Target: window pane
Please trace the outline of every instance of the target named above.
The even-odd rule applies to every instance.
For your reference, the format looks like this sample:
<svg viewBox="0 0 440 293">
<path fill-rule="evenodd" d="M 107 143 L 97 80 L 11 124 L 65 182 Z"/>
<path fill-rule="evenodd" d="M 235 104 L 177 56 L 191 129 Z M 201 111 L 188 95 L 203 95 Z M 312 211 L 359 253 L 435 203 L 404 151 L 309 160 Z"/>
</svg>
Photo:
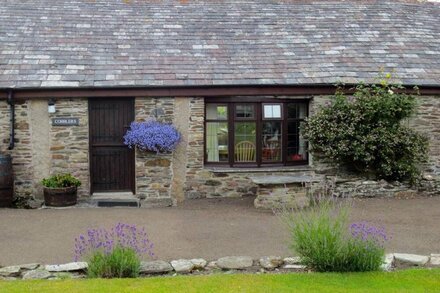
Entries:
<svg viewBox="0 0 440 293">
<path fill-rule="evenodd" d="M 262 161 L 281 161 L 282 152 L 281 150 L 282 146 L 281 125 L 281 121 L 272 121 L 270 122 L 264 122 L 262 128 L 263 143 L 262 154 Z"/>
<path fill-rule="evenodd" d="M 250 105 L 243 104 L 239 105 L 236 105 L 235 113 L 235 117 L 238 118 L 254 118 L 255 116 L 255 109 L 254 105 Z"/>
<path fill-rule="evenodd" d="M 265 104 L 264 106 L 263 104 L 263 118 L 269 119 L 270 118 L 281 118 L 281 106 L 280 104 L 270 105 Z"/>
<path fill-rule="evenodd" d="M 206 107 L 206 115 L 207 119 L 218 120 L 226 120 L 227 118 L 227 107 L 226 105 L 212 104 L 207 104 Z"/>
<path fill-rule="evenodd" d="M 288 118 L 302 119 L 307 117 L 307 108 L 306 104 L 294 103 L 289 103 L 288 105 L 287 103 Z"/>
<path fill-rule="evenodd" d="M 206 125 L 206 142 L 207 162 L 228 162 L 228 124 L 225 122 L 207 122 Z"/>
<path fill-rule="evenodd" d="M 287 150 L 287 161 L 298 161 L 307 160 L 307 145 L 305 141 L 300 134 L 300 121 L 288 121 Z"/>
<path fill-rule="evenodd" d="M 235 122 L 235 138 L 234 142 L 235 160 L 237 162 L 256 162 L 256 122 Z"/>
</svg>

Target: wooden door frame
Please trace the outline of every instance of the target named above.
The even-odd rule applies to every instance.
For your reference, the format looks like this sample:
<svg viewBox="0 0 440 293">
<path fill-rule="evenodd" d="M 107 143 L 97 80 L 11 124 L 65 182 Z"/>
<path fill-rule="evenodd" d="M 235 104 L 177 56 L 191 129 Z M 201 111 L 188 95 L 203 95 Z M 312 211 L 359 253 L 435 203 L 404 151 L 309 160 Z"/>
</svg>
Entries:
<svg viewBox="0 0 440 293">
<path fill-rule="evenodd" d="M 89 140 L 88 138 L 89 146 L 89 164 L 90 196 L 92 196 L 94 191 L 93 188 L 93 183 L 92 160 L 91 158 L 92 154 L 91 131 L 91 125 L 90 121 L 91 113 L 91 109 L 90 105 L 92 100 L 94 101 L 99 100 L 113 100 L 118 99 L 125 100 L 129 100 L 131 105 L 133 121 L 136 119 L 135 106 L 135 97 L 126 97 L 120 96 L 122 97 L 110 97 L 108 98 L 104 97 L 96 98 L 91 99 L 89 96 L 88 101 L 88 124 Z M 135 196 L 136 192 L 136 158 L 135 149 L 131 149 L 130 154 L 130 158 L 133 166 L 130 171 L 130 177 L 131 191 Z M 110 193 L 112 191 L 107 191 Z M 125 191 L 120 191 L 121 193 Z M 114 192 L 120 192 L 116 191 Z"/>
</svg>

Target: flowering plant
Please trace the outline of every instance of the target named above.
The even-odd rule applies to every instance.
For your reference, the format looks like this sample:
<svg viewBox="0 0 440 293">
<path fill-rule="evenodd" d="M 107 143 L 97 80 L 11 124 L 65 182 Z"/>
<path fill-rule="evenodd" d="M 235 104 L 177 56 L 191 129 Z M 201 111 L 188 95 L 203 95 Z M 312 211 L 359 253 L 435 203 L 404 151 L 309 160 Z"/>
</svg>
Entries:
<svg viewBox="0 0 440 293">
<path fill-rule="evenodd" d="M 124 137 L 124 143 L 130 147 L 130 148 L 135 147 L 143 151 L 167 152 L 173 151 L 176 147 L 181 138 L 181 136 L 177 129 L 172 125 L 159 122 L 154 120 L 152 120 L 145 122 L 132 122 L 129 129 Z"/>
<path fill-rule="evenodd" d="M 75 261 L 78 261 L 80 258 L 89 256 L 92 253 L 98 250 L 108 254 L 112 252 L 114 248 L 118 246 L 124 248 L 131 248 L 140 256 L 147 254 L 151 257 L 154 257 L 153 249 L 154 245 L 149 239 L 144 228 L 138 229 L 135 225 L 131 225 L 122 223 L 118 223 L 116 226 L 109 230 L 104 228 L 94 229 L 88 229 L 86 235 L 79 235 L 79 237 L 75 238 Z"/>
<path fill-rule="evenodd" d="M 385 242 L 388 241 L 388 237 L 383 227 L 377 227 L 366 222 L 362 221 L 363 222 L 355 222 L 350 225 L 350 230 L 352 238 L 355 239 L 360 240 L 366 243 L 370 243 L 382 247 L 384 247 Z"/>
<path fill-rule="evenodd" d="M 153 243 L 150 242 L 144 229 L 137 229 L 135 225 L 131 225 L 119 223 L 110 230 L 102 229 L 89 229 L 86 235 L 81 235 L 75 239 L 75 262 L 84 257 L 88 260 L 88 266 L 87 273 L 89 277 L 100 277 L 109 278 L 118 277 L 122 278 L 131 277 L 137 277 L 139 274 L 142 255 L 147 254 L 151 257 L 154 257 L 153 248 Z"/>
<path fill-rule="evenodd" d="M 329 199 L 324 199 L 307 210 L 291 211 L 286 211 L 280 214 L 290 230 L 292 239 L 291 247 L 301 258 L 301 262 L 308 267 L 321 272 L 348 272 L 371 271 L 380 270 L 385 253 L 385 245 L 388 238 L 383 228 L 379 228 L 363 222 L 348 224 L 348 217 L 351 206 L 344 202 L 340 203 L 335 202 Z"/>
<path fill-rule="evenodd" d="M 309 141 L 313 153 L 318 157 L 336 165 L 348 167 L 365 175 L 387 180 L 409 180 L 414 183 L 420 176 L 420 163 L 426 162 L 428 150 L 428 138 L 423 134 L 409 127 L 401 122 L 408 119 L 416 112 L 417 100 L 415 95 L 405 94 L 403 86 L 387 83 L 392 75 L 388 75 L 379 85 L 371 85 L 359 84 L 355 87 L 353 97 L 347 96 L 343 87 L 338 87 L 331 103 L 322 108 L 313 116 L 307 119 L 302 127 L 302 132 L 305 139 Z"/>
</svg>

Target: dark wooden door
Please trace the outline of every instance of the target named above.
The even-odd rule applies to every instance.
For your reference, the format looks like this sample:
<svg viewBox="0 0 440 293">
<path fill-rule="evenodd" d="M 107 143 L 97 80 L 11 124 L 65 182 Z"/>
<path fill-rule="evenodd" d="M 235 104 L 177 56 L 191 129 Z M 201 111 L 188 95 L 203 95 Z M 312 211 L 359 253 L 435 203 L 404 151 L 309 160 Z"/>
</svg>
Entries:
<svg viewBox="0 0 440 293">
<path fill-rule="evenodd" d="M 106 99 L 89 99 L 90 147 L 91 193 L 96 192 L 127 191 L 132 191 L 134 194 L 135 176 L 135 162 L 134 151 L 123 144 L 123 137 L 130 124 L 134 119 L 134 100 L 129 98 L 110 98 Z"/>
</svg>

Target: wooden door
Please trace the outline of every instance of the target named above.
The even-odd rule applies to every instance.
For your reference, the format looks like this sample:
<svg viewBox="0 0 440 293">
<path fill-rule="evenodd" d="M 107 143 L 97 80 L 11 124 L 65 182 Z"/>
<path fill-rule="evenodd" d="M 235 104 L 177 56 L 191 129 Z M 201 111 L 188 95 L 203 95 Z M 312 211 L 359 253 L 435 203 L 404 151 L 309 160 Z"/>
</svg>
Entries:
<svg viewBox="0 0 440 293">
<path fill-rule="evenodd" d="M 130 124 L 134 119 L 134 100 L 129 98 L 117 98 L 95 99 L 89 99 L 90 151 L 91 193 L 96 192 L 110 192 L 135 191 L 135 162 L 134 151 L 123 144 L 123 137 Z"/>
</svg>

